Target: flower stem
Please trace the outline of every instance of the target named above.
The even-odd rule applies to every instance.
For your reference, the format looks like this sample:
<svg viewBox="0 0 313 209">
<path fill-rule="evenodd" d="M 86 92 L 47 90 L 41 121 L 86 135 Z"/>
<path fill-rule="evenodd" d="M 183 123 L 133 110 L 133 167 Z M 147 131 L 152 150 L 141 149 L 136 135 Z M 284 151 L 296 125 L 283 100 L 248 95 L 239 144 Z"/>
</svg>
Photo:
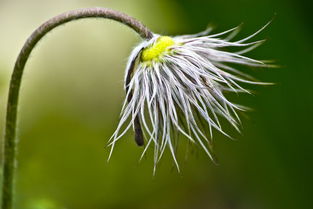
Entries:
<svg viewBox="0 0 313 209">
<path fill-rule="evenodd" d="M 144 39 L 148 39 L 152 38 L 153 33 L 141 23 L 135 19 L 123 13 L 109 9 L 103 8 L 90 8 L 86 9 L 80 9 L 67 12 L 50 19 L 33 32 L 24 45 L 16 61 L 10 83 L 7 107 L 3 153 L 3 169 L 2 192 L 2 202 L 1 209 L 13 209 L 14 179 L 16 156 L 16 147 L 17 143 L 16 136 L 16 130 L 17 112 L 19 92 L 23 73 L 25 65 L 32 51 L 38 42 L 50 31 L 60 25 L 76 20 L 86 18 L 102 18 L 111 19 L 121 23 L 131 28 L 136 32 Z"/>
</svg>

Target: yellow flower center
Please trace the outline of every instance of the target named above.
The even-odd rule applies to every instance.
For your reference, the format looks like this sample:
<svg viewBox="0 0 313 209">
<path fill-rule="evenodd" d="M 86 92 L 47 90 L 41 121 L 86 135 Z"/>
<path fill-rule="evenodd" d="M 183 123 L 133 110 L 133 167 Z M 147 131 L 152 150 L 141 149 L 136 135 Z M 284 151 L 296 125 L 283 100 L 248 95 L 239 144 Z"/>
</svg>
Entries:
<svg viewBox="0 0 313 209">
<path fill-rule="evenodd" d="M 146 61 L 151 61 L 155 59 L 159 59 L 161 55 L 169 50 L 168 48 L 175 44 L 175 41 L 170 37 L 166 36 L 162 36 L 158 38 L 154 44 L 150 46 L 143 50 L 141 57 L 141 60 L 145 62 Z"/>
</svg>

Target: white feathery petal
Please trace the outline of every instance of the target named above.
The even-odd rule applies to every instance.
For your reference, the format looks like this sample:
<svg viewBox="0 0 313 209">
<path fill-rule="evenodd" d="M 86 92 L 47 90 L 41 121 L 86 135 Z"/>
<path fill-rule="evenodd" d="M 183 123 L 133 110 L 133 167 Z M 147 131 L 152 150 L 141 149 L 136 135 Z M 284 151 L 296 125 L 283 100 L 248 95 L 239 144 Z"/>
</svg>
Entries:
<svg viewBox="0 0 313 209">
<path fill-rule="evenodd" d="M 175 165 L 179 171 L 179 165 L 176 156 L 176 134 L 181 134 L 189 141 L 200 146 L 211 159 L 215 161 L 211 148 L 214 129 L 226 136 L 232 138 L 222 129 L 221 118 L 226 121 L 236 130 L 240 132 L 241 121 L 238 112 L 249 109 L 232 102 L 225 96 L 225 92 L 242 93 L 252 93 L 241 84 L 264 85 L 271 84 L 260 82 L 232 66 L 240 65 L 258 67 L 270 67 L 264 62 L 243 55 L 262 44 L 265 40 L 247 42 L 267 27 L 270 22 L 248 37 L 232 42 L 231 41 L 239 32 L 241 25 L 220 33 L 209 35 L 211 28 L 197 34 L 171 37 L 167 37 L 167 42 L 159 44 L 163 36 L 155 34 L 151 40 L 142 42 L 133 50 L 127 63 L 125 79 L 126 98 L 121 111 L 120 120 L 116 130 L 110 140 L 111 151 L 110 156 L 116 143 L 131 127 L 136 128 L 135 118 L 139 118 L 140 126 L 145 137 L 146 145 L 140 158 L 141 160 L 150 146 L 154 146 L 154 174 L 157 164 L 168 147 Z M 225 50 L 230 47 L 240 47 L 241 49 L 235 52 Z M 151 50 L 146 58 L 142 54 Z M 204 130 L 207 125 L 209 133 Z M 168 44 L 165 48 L 162 44 Z"/>
</svg>

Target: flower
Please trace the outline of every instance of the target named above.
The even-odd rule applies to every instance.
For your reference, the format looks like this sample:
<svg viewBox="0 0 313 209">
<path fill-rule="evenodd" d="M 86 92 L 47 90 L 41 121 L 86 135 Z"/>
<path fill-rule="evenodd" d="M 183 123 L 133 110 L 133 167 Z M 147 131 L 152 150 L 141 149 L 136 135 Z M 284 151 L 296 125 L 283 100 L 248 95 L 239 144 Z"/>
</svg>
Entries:
<svg viewBox="0 0 313 209">
<path fill-rule="evenodd" d="M 143 155 L 150 145 L 154 144 L 154 168 L 161 158 L 167 146 L 179 171 L 179 166 L 175 154 L 176 133 L 183 135 L 193 143 L 200 145 L 209 157 L 214 160 L 211 149 L 213 133 L 214 129 L 225 135 L 230 137 L 222 128 L 220 120 L 225 119 L 239 132 L 240 120 L 237 112 L 247 110 L 243 106 L 233 103 L 226 98 L 225 93 L 230 92 L 240 93 L 242 92 L 251 93 L 241 85 L 242 83 L 251 84 L 268 84 L 257 81 L 248 75 L 236 69 L 233 65 L 241 65 L 257 67 L 268 67 L 264 62 L 249 58 L 243 55 L 260 45 L 264 40 L 252 42 L 246 42 L 263 30 L 269 23 L 253 34 L 238 41 L 230 41 L 239 31 L 239 26 L 221 33 L 208 35 L 212 28 L 197 34 L 171 37 L 154 34 L 153 39 L 140 43 L 132 52 L 127 65 L 125 81 L 126 97 L 121 113 L 120 121 L 110 141 L 111 149 L 110 157 L 116 142 L 132 127 L 135 131 L 135 139 L 139 145 L 143 144 L 143 134 L 147 142 Z M 233 52 L 228 51 L 229 47 L 243 49 Z M 207 126 L 209 130 L 207 135 L 204 126 Z"/>
</svg>

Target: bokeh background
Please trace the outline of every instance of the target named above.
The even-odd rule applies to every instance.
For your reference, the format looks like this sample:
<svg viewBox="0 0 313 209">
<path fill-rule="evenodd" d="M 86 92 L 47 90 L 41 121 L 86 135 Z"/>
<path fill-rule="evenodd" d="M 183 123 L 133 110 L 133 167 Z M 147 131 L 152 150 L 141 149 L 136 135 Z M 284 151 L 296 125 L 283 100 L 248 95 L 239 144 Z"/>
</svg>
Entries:
<svg viewBox="0 0 313 209">
<path fill-rule="evenodd" d="M 2 137 L 9 80 L 16 57 L 24 42 L 33 30 L 50 17 L 71 9 L 96 6 L 114 8 L 142 20 L 154 32 L 172 35 L 195 33 L 204 29 L 210 23 L 216 26 L 216 31 L 223 31 L 244 22 L 244 27 L 238 38 L 251 34 L 273 18 L 273 23 L 254 40 L 266 38 L 268 42 L 248 55 L 261 59 L 273 59 L 282 67 L 277 69 L 251 69 L 251 73 L 261 80 L 275 82 L 275 86 L 254 88 L 257 96 L 240 96 L 237 101 L 253 108 L 252 112 L 242 114 L 243 132 L 235 142 L 217 134 L 215 149 L 221 165 L 215 166 L 200 149 L 194 147 L 187 153 L 180 153 L 181 174 L 177 172 L 168 152 L 159 165 L 156 175 L 152 175 L 153 166 L 152 151 L 139 163 L 138 159 L 143 149 L 136 146 L 131 132 L 118 144 L 111 161 L 107 163 L 108 151 L 105 147 L 108 139 L 115 129 L 124 95 L 123 88 L 123 77 L 125 64 L 132 47 L 141 40 L 128 28 L 114 22 L 101 19 L 93 19 L 77 21 L 58 28 L 45 37 L 35 49 L 27 65 L 22 85 L 19 110 L 18 145 L 18 163 L 16 187 L 16 209 L 247 209 L 313 209 L 313 150 L 313 96 L 312 89 L 313 67 L 313 10 L 309 0 L 208 0 L 204 1 L 176 0 L 53 0 L 0 0 L 0 129 Z"/>
</svg>

